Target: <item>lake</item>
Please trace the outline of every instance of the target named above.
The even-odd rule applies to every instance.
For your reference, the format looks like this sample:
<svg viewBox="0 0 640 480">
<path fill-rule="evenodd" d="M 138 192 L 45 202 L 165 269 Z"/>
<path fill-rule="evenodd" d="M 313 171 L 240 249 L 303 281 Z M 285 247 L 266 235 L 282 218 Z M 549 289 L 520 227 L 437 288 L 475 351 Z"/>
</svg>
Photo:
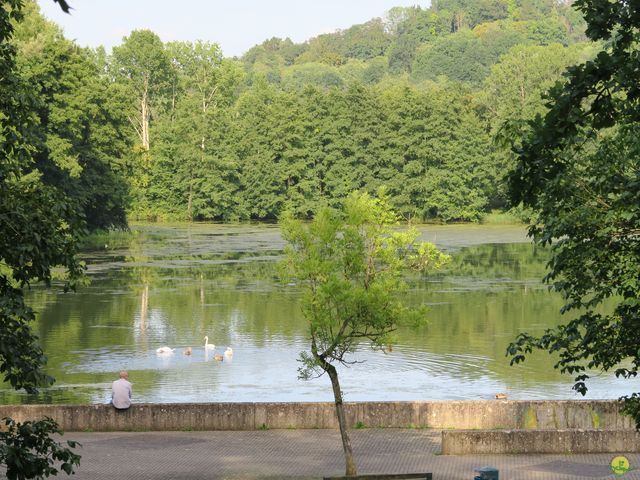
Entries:
<svg viewBox="0 0 640 480">
<path fill-rule="evenodd" d="M 328 376 L 306 381 L 297 379 L 298 355 L 309 346 L 300 309 L 298 287 L 280 283 L 276 269 L 284 244 L 276 225 L 226 225 L 204 224 L 164 226 L 139 224 L 132 227 L 134 234 L 128 245 L 116 248 L 109 246 L 83 254 L 91 284 L 72 294 L 34 285 L 27 297 L 38 313 L 34 327 L 50 360 L 46 369 L 58 382 L 35 397 L 3 387 L 0 391 L 1 403 L 106 403 L 110 397 L 110 385 L 120 369 L 127 369 L 134 388 L 134 401 L 159 403 L 192 402 L 332 401 L 332 393 Z M 560 399 L 583 398 L 571 391 L 572 379 L 553 370 L 554 358 L 545 353 L 535 354 L 522 365 L 511 367 L 505 355 L 506 346 L 520 332 L 540 333 L 560 322 L 561 298 L 541 283 L 548 252 L 534 246 L 526 239 L 524 226 L 421 226 L 422 238 L 435 243 L 454 257 L 446 270 L 413 281 L 406 302 L 429 305 L 429 324 L 419 329 L 400 330 L 392 353 L 372 352 L 364 345 L 354 357 L 361 362 L 339 371 L 346 401 L 371 400 L 490 399 L 500 391 L 512 399 Z M 618 381 L 609 375 L 592 379 L 588 398 L 616 398 L 630 390 L 629 382 Z M 215 353 L 221 353 L 230 345 L 235 355 L 219 363 L 204 347 L 204 335 L 216 346 Z M 166 345 L 176 349 L 173 355 L 156 355 L 156 348 Z M 193 347 L 191 357 L 181 354 L 186 347 Z"/>
</svg>

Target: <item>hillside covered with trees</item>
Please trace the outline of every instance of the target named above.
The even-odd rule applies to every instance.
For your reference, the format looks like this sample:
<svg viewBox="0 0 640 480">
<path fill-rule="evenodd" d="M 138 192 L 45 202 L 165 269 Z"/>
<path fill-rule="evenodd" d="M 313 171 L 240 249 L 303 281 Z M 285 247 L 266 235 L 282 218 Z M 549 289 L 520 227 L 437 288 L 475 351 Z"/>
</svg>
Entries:
<svg viewBox="0 0 640 480">
<path fill-rule="evenodd" d="M 62 190 L 86 219 L 89 229 L 124 228 L 128 219 L 161 220 L 273 220 L 289 209 L 302 218 L 311 218 L 323 204 L 338 205 L 355 189 L 372 192 L 386 185 L 395 211 L 418 221 L 476 221 L 492 210 L 507 210 L 505 176 L 513 160 L 495 140 L 505 122 L 517 123 L 545 110 L 542 94 L 558 80 L 567 66 L 592 57 L 594 45 L 585 41 L 583 20 L 566 0 L 434 0 L 431 8 L 393 8 L 382 17 L 296 45 L 289 39 L 272 38 L 250 49 L 240 58 L 225 58 L 217 44 L 207 41 L 164 43 L 154 31 L 133 31 L 112 51 L 84 49 L 64 38 L 58 27 L 42 18 L 34 1 L 30 0 L 14 37 L 19 75 L 31 89 L 34 165 L 44 181 Z"/>
</svg>

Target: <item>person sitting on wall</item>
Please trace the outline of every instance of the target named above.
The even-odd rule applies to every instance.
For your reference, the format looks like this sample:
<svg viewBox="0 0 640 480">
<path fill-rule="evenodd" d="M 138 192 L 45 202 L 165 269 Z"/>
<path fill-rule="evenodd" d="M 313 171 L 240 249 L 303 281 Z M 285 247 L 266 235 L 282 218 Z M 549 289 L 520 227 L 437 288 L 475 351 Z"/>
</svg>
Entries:
<svg viewBox="0 0 640 480">
<path fill-rule="evenodd" d="M 116 410 L 125 410 L 129 408 L 131 404 L 132 390 L 132 385 L 128 380 L 128 372 L 122 370 L 119 375 L 119 379 L 113 382 L 112 387 L 112 396 L 111 403 Z"/>
</svg>

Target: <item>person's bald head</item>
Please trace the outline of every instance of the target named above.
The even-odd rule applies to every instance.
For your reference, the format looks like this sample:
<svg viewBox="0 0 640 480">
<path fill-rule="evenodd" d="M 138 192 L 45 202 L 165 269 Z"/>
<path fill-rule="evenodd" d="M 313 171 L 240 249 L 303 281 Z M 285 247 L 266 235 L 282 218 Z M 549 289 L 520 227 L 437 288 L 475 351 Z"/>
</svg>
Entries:
<svg viewBox="0 0 640 480">
<path fill-rule="evenodd" d="M 124 379 L 127 380 L 128 378 L 128 372 L 126 371 L 120 371 L 119 375 L 120 379 Z"/>
</svg>

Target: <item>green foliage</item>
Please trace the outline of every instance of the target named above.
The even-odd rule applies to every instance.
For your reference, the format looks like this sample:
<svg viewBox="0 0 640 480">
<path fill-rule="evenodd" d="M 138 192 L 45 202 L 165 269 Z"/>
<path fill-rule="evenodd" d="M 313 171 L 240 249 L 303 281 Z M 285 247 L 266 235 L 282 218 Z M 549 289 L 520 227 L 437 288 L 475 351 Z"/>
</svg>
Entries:
<svg viewBox="0 0 640 480">
<path fill-rule="evenodd" d="M 167 45 L 175 70 L 177 85 L 170 116 L 163 116 L 156 121 L 157 142 L 152 151 L 154 162 L 147 188 L 148 198 L 157 216 L 189 220 L 200 219 L 231 220 L 240 216 L 236 200 L 238 196 L 238 167 L 226 157 L 225 137 L 230 127 L 231 106 L 235 100 L 236 90 L 243 76 L 238 64 L 224 59 L 218 45 L 205 42 L 175 42 Z"/>
<path fill-rule="evenodd" d="M 416 57 L 412 69 L 412 75 L 414 79 L 419 80 L 430 79 L 434 80 L 440 76 L 445 76 L 452 80 L 461 81 L 476 84 L 482 81 L 489 72 L 489 59 L 486 51 L 481 44 L 479 40 L 471 31 L 464 30 L 438 40 L 432 44 L 427 44 L 416 52 Z"/>
<path fill-rule="evenodd" d="M 388 55 L 388 66 L 390 73 L 399 74 L 406 72 L 410 72 L 413 65 L 418 45 L 417 41 L 406 35 L 402 35 L 389 48 L 387 55 Z"/>
<path fill-rule="evenodd" d="M 68 286 L 73 287 L 74 283 L 82 274 L 82 266 L 74 257 L 77 236 L 81 230 L 74 216 L 74 212 L 54 190 L 42 184 L 33 174 L 30 178 L 24 177 L 18 180 L 4 179 L 0 186 L 0 264 L 9 270 L 0 271 L 0 371 L 14 388 L 24 388 L 30 392 L 35 392 L 38 386 L 48 386 L 53 380 L 39 369 L 46 359 L 28 325 L 33 319 L 33 312 L 24 302 L 21 288 L 33 281 L 50 281 L 53 267 L 57 265 L 65 265 L 69 272 Z"/>
<path fill-rule="evenodd" d="M 10 43 L 16 22 L 21 20 L 22 1 L 2 0 L 0 4 L 0 122 L 0 374 L 16 389 L 24 388 L 28 393 L 35 393 L 38 387 L 51 385 L 53 379 L 42 371 L 46 359 L 30 326 L 35 314 L 25 303 L 22 289 L 34 281 L 50 282 L 53 267 L 63 266 L 68 273 L 67 287 L 72 287 L 82 273 L 82 266 L 75 257 L 76 240 L 83 228 L 75 203 L 69 200 L 62 190 L 43 181 L 45 169 L 62 173 L 59 165 L 47 157 L 34 160 L 34 156 L 40 152 L 37 133 L 36 90 L 18 72 L 15 44 Z M 6 465 L 8 479 L 39 478 L 59 472 L 52 464 L 60 460 L 62 470 L 70 474 L 79 461 L 79 457 L 49 438 L 49 434 L 60 433 L 52 419 L 17 424 L 6 418 L 7 431 L 0 432 L 0 463 Z M 75 442 L 69 442 L 69 447 L 75 447 Z"/>
<path fill-rule="evenodd" d="M 320 35 L 302 44 L 295 44 L 288 39 L 273 38 L 249 50 L 243 57 L 251 77 L 258 73 L 272 83 L 280 83 L 290 69 L 307 63 L 337 68 L 353 60 L 369 61 L 382 57 L 386 58 L 389 72 L 396 76 L 414 72 L 416 81 L 446 75 L 452 79 L 470 82 L 476 86 L 485 78 L 491 66 L 512 46 L 523 43 L 541 45 L 560 43 L 564 45 L 583 40 L 584 23 L 568 2 L 557 2 L 553 0 L 537 0 L 528 2 L 515 0 L 438 0 L 428 8 L 414 7 L 395 7 L 388 11 L 383 20 L 377 19 L 333 33 Z M 466 36 L 471 29 L 477 34 L 476 41 Z M 428 53 L 434 44 L 438 44 L 430 58 Z M 415 66 L 420 71 L 415 74 Z"/>
<path fill-rule="evenodd" d="M 519 120 L 543 110 L 538 93 L 554 82 L 569 58 L 582 55 L 575 49 L 526 50 L 524 45 L 569 43 L 580 34 L 576 17 L 566 6 L 543 0 L 531 4 L 513 0 L 443 1 L 426 8 L 393 8 L 383 20 L 378 19 L 299 44 L 274 37 L 249 50 L 240 61 L 224 59 L 216 43 L 163 42 L 149 30 L 133 31 L 109 57 L 103 49 L 86 52 L 63 38 L 59 29 L 39 16 L 35 3 L 28 3 L 27 21 L 19 25 L 16 40 L 21 74 L 32 86 L 30 115 L 37 119 L 30 145 L 41 180 L 63 192 L 75 211 L 82 211 L 89 229 L 126 228 L 125 211 L 134 219 L 231 221 L 247 219 L 274 220 L 289 208 L 302 217 L 312 217 L 324 202 L 338 207 L 350 192 L 357 189 L 373 192 L 381 185 L 388 185 L 396 208 L 403 217 L 447 222 L 476 221 L 489 210 L 506 207 L 504 173 L 510 159 L 490 142 L 487 129 L 494 135 L 505 118 Z M 520 103 L 515 78 L 524 69 L 527 101 Z M 513 46 L 522 49 L 518 59 Z"/>
<path fill-rule="evenodd" d="M 523 219 L 517 212 L 513 211 L 506 212 L 494 211 L 485 215 L 481 218 L 480 223 L 487 225 L 514 225 L 523 223 Z"/>
<path fill-rule="evenodd" d="M 355 475 L 357 471 L 348 435 L 342 393 L 335 364 L 347 365 L 355 362 L 348 357 L 363 343 L 375 350 L 387 351 L 393 342 L 393 333 L 399 325 L 420 325 L 426 321 L 424 308 L 409 308 L 402 297 L 408 286 L 404 273 L 408 270 L 425 271 L 437 269 L 449 261 L 449 257 L 437 250 L 433 244 L 417 242 L 418 232 L 412 228 L 402 231 L 395 229 L 398 220 L 381 188 L 378 197 L 371 198 L 367 193 L 352 193 L 346 198 L 342 211 L 326 207 L 319 210 L 312 222 L 305 224 L 289 213 L 282 222 L 282 234 L 288 242 L 283 272 L 299 282 L 303 288 L 302 309 L 308 324 L 310 351 L 300 353 L 299 377 L 304 379 L 327 373 L 331 381 L 345 455 L 346 475 Z"/>
<path fill-rule="evenodd" d="M 7 43 L 13 30 L 11 22 L 20 12 L 19 3 L 9 2 L 0 6 L 0 77 L 4 93 L 0 102 L 0 143 L 2 155 L 0 160 L 0 264 L 3 268 L 0 272 L 0 337 L 0 371 L 14 388 L 23 388 L 33 392 L 38 386 L 51 384 L 51 379 L 40 370 L 45 359 L 28 325 L 33 318 L 33 312 L 24 303 L 21 288 L 33 281 L 50 281 L 52 268 L 58 265 L 65 266 L 69 273 L 68 288 L 82 275 L 82 266 L 75 257 L 76 239 L 83 227 L 71 202 L 56 188 L 43 182 L 41 173 L 35 168 L 31 154 L 37 150 L 33 144 L 33 98 L 24 81 L 17 74 L 14 47 Z"/>
<path fill-rule="evenodd" d="M 537 31 L 528 31 L 535 27 L 530 23 L 525 26 L 503 22 L 496 22 L 477 26 L 473 31 L 463 30 L 439 39 L 432 43 L 424 45 L 417 50 L 412 70 L 412 77 L 416 80 L 435 79 L 441 76 L 445 76 L 452 80 L 464 82 L 473 85 L 479 85 L 489 74 L 492 68 L 512 47 L 517 46 L 523 47 L 528 44 L 546 45 L 555 41 L 563 41 L 566 37 L 551 34 L 547 35 Z"/>
<path fill-rule="evenodd" d="M 129 127 L 121 151 L 130 190 L 130 216 L 135 219 L 176 220 L 273 220 L 289 209 L 306 218 L 312 218 L 322 203 L 339 206 L 351 191 L 359 189 L 373 192 L 381 185 L 388 185 L 396 208 L 403 217 L 450 222 L 477 221 L 487 210 L 506 207 L 504 173 L 510 159 L 490 142 L 487 129 L 494 135 L 504 116 L 541 110 L 538 92 L 557 78 L 556 58 L 533 54 L 537 75 L 532 75 L 530 103 L 523 111 L 507 97 L 513 88 L 508 78 L 502 91 L 485 78 L 514 45 L 560 42 L 568 44 L 573 23 L 567 19 L 568 8 L 543 0 L 532 7 L 514 0 L 446 1 L 425 9 L 417 7 L 392 9 L 383 21 L 378 19 L 296 45 L 289 39 L 272 38 L 249 50 L 240 61 L 224 60 L 216 44 L 177 42 L 165 44 L 151 31 L 132 32 L 109 58 L 97 52 L 96 58 L 112 76 L 111 97 L 134 128 Z"/>
<path fill-rule="evenodd" d="M 310 40 L 305 49 L 296 59 L 296 64 L 310 62 L 336 66 L 346 63 L 348 59 L 369 60 L 383 55 L 391 42 L 391 38 L 385 30 L 383 23 L 380 19 L 374 19 L 366 23 L 352 26 L 348 29 L 331 34 L 320 35 Z"/>
<path fill-rule="evenodd" d="M 274 36 L 273 38 L 266 40 L 261 44 L 254 46 L 243 55 L 242 60 L 250 66 L 253 66 L 260 63 L 274 66 L 278 66 L 281 58 L 284 65 L 291 65 L 295 62 L 296 58 L 309 48 L 305 45 L 296 45 L 288 38 L 283 40 Z"/>
<path fill-rule="evenodd" d="M 133 240 L 142 236 L 141 231 L 121 230 L 108 230 L 106 231 L 95 231 L 86 236 L 82 237 L 79 246 L 80 250 L 93 250 L 104 249 L 113 250 L 123 248 L 128 248 Z"/>
<path fill-rule="evenodd" d="M 346 62 L 339 35 L 327 34 L 322 34 L 312 39 L 309 43 L 308 49 L 297 58 L 296 63 L 315 62 L 321 63 L 332 66 L 338 66 Z"/>
<path fill-rule="evenodd" d="M 484 104 L 491 114 L 492 129 L 494 133 L 507 122 L 513 122 L 533 119 L 537 114 L 543 114 L 546 110 L 543 100 L 543 96 L 554 84 L 562 79 L 562 75 L 567 67 L 578 62 L 580 58 L 582 48 L 577 47 L 567 48 L 557 44 L 546 46 L 529 46 L 519 45 L 513 48 L 501 58 L 500 62 L 492 67 L 491 72 L 485 82 L 484 96 L 483 100 Z"/>
<path fill-rule="evenodd" d="M 63 435 L 56 422 L 47 416 L 44 420 L 33 422 L 16 423 L 10 418 L 4 418 L 5 428 L 0 433 L 0 464 L 6 465 L 6 479 L 11 480 L 39 479 L 56 475 L 63 472 L 69 475 L 73 474 L 75 467 L 80 464 L 80 457 L 71 450 L 81 445 L 77 442 L 68 440 L 64 446 L 50 437 L 55 434 Z"/>
<path fill-rule="evenodd" d="M 360 25 L 355 25 L 346 30 L 340 32 L 344 44 L 343 49 L 345 57 L 354 59 L 367 60 L 383 56 L 391 41 L 390 37 L 385 30 L 381 19 L 375 19 Z"/>
<path fill-rule="evenodd" d="M 169 55 L 159 37 L 149 30 L 138 30 L 131 33 L 120 46 L 114 47 L 109 66 L 109 70 L 126 99 L 124 103 L 124 113 L 133 127 L 133 135 L 136 140 L 136 147 L 131 156 L 132 171 L 130 177 L 130 189 L 133 201 L 133 208 L 138 217 L 148 215 L 152 207 L 148 189 L 151 181 L 153 158 L 150 152 L 151 146 L 151 131 L 153 120 L 172 108 L 176 82 Z"/>
<path fill-rule="evenodd" d="M 339 68 L 319 62 L 309 62 L 298 65 L 295 65 L 285 71 L 282 76 L 281 82 L 284 88 L 302 89 L 311 85 L 325 88 L 340 87 L 344 85 L 344 81 Z"/>
<path fill-rule="evenodd" d="M 615 40 L 592 60 L 568 69 L 566 83 L 554 86 L 548 97 L 549 112 L 543 117 L 537 116 L 515 140 L 514 150 L 518 161 L 511 178 L 511 198 L 534 210 L 536 220 L 529 230 L 536 243 L 552 245 L 547 280 L 566 300 L 563 312 L 576 315 L 569 322 L 538 337 L 522 333 L 510 346 L 507 352 L 517 364 L 535 348 L 559 353 L 556 369 L 574 375 L 574 390 L 586 394 L 589 370 L 614 371 L 616 376 L 631 379 L 637 376 L 640 365 L 640 302 L 640 281 L 638 276 L 640 216 L 640 184 L 638 176 L 640 169 L 640 111 L 639 107 L 640 90 L 632 72 L 638 68 L 640 28 L 636 4 L 601 0 L 576 0 L 575 5 L 586 14 L 587 35 L 594 40 Z M 640 398 L 637 393 L 625 398 L 625 411 L 633 415 L 640 429 Z M 604 312 L 597 308 L 606 300 L 612 306 Z"/>
<path fill-rule="evenodd" d="M 417 231 L 411 228 L 401 231 L 396 231 L 397 218 L 383 193 L 375 199 L 365 193 L 355 193 L 346 198 L 342 212 L 326 207 L 320 210 L 313 221 L 308 225 L 288 215 L 282 222 L 283 235 L 288 242 L 286 267 L 289 274 L 304 287 L 303 311 L 308 323 L 312 351 L 302 354 L 300 376 L 307 379 L 319 369 L 325 369 L 328 363 L 350 363 L 348 357 L 363 341 L 375 350 L 385 350 L 393 341 L 392 332 L 401 324 L 419 325 L 425 321 L 424 309 L 407 307 L 401 297 L 407 286 L 403 271 L 413 269 L 423 272 L 440 268 L 450 258 L 437 250 L 432 244 L 417 242 Z"/>
<path fill-rule="evenodd" d="M 487 156 L 491 143 L 481 122 L 457 87 L 427 84 L 421 91 L 404 88 L 390 89 L 384 93 L 383 103 L 387 108 L 385 123 L 392 133 L 384 139 L 387 143 L 386 152 L 392 163 L 400 172 L 387 172 L 386 176 L 394 206 L 402 216 L 423 220 L 436 218 L 446 221 L 476 221 L 495 194 L 493 190 L 494 180 L 499 176 L 494 159 Z"/>
<path fill-rule="evenodd" d="M 129 122 L 112 98 L 113 94 L 104 78 L 100 78 L 97 66 L 89 54 L 61 36 L 51 23 L 41 24 L 44 20 L 36 10 L 30 9 L 23 22 L 17 25 L 18 66 L 21 77 L 31 86 L 33 103 L 32 110 L 38 119 L 32 140 L 36 149 L 34 155 L 37 168 L 44 175 L 41 180 L 62 190 L 84 215 L 89 229 L 126 228 L 127 187 L 124 178 L 125 163 L 124 158 L 128 143 L 123 126 Z M 34 24 L 40 26 L 37 32 L 32 32 Z"/>
<path fill-rule="evenodd" d="M 150 103 L 159 109 L 165 98 L 163 94 L 170 90 L 173 82 L 171 66 L 169 57 L 161 40 L 155 33 L 148 30 L 135 30 L 129 36 L 124 38 L 122 45 L 115 47 L 113 51 L 113 73 L 122 78 L 130 87 L 138 99 L 147 94 Z"/>
</svg>

